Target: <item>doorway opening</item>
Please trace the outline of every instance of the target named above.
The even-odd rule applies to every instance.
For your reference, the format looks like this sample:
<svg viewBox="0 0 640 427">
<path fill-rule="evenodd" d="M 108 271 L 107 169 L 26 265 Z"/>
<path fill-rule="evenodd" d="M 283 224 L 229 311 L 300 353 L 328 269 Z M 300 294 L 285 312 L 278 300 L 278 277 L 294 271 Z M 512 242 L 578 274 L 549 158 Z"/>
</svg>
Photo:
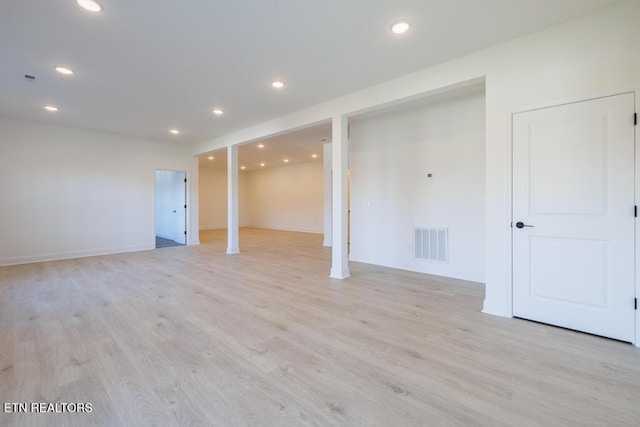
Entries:
<svg viewBox="0 0 640 427">
<path fill-rule="evenodd" d="M 248 229 L 256 229 L 307 233 L 306 237 L 319 240 L 323 238 L 324 200 L 324 146 L 331 133 L 331 124 L 325 123 L 243 144 L 238 147 L 238 215 L 240 247 L 261 244 L 259 232 L 249 232 Z M 200 243 L 228 238 L 226 232 L 228 221 L 228 189 L 227 148 L 202 154 L 199 158 L 199 183 Z"/>
<path fill-rule="evenodd" d="M 187 240 L 187 223 L 186 176 L 186 172 L 178 171 L 156 170 L 155 175 L 155 230 L 156 248 L 185 245 Z"/>
</svg>

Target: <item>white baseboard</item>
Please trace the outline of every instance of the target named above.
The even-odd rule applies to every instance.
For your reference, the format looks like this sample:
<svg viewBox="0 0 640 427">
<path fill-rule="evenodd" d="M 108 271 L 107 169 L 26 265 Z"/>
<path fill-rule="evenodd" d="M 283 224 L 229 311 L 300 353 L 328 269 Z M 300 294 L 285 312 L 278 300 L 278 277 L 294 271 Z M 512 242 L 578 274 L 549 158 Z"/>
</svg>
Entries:
<svg viewBox="0 0 640 427">
<path fill-rule="evenodd" d="M 225 224 L 224 226 L 208 227 L 202 227 L 198 230 L 201 231 L 208 231 L 219 230 L 223 230 L 227 229 L 227 226 Z M 241 224 L 240 223 L 239 228 L 248 227 L 255 227 L 250 224 Z M 256 227 L 257 228 L 263 228 L 261 227 Z"/>
<path fill-rule="evenodd" d="M 349 256 L 349 261 L 359 262 L 409 271 L 443 277 L 456 279 L 480 283 L 480 284 L 484 283 L 484 279 L 476 275 L 454 270 L 448 270 L 436 267 L 431 269 L 432 266 L 426 263 L 417 263 L 398 260 L 384 259 L 374 259 L 366 257 L 361 257 L 356 254 L 358 253 L 351 252 Z"/>
<path fill-rule="evenodd" d="M 155 245 L 145 245 L 141 246 L 136 246 L 116 248 L 89 250 L 37 255 L 24 257 L 20 257 L 0 259 L 0 266 L 4 266 L 24 264 L 62 260 L 95 256 L 108 255 L 131 252 L 150 250 L 155 249 Z"/>
<path fill-rule="evenodd" d="M 504 304 L 501 304 L 495 301 L 491 301 L 488 299 L 486 297 L 484 301 L 482 313 L 493 315 L 501 317 L 511 317 L 506 314 Z"/>
<path fill-rule="evenodd" d="M 269 230 L 280 231 L 285 231 L 305 233 L 316 234 L 323 234 L 322 230 L 299 229 L 298 228 L 276 227 L 267 226 L 259 225 L 246 225 L 242 227 L 245 227 L 263 229 Z"/>
</svg>

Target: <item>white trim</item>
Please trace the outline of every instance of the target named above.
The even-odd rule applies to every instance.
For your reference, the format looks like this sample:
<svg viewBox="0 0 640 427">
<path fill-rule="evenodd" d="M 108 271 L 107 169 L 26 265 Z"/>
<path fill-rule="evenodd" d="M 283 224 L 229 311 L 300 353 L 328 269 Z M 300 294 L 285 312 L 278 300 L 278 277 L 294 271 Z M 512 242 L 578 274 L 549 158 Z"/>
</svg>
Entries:
<svg viewBox="0 0 640 427">
<path fill-rule="evenodd" d="M 508 245 L 506 269 L 507 276 L 504 299 L 505 298 L 504 308 L 502 312 L 504 317 L 513 318 L 513 233 L 512 229 L 513 217 L 513 131 L 513 117 L 516 112 L 510 112 L 507 122 L 506 127 L 509 143 L 506 148 L 507 168 L 505 168 L 508 175 L 507 179 L 508 191 L 508 206 L 509 212 L 508 216 L 510 223 L 508 229 Z M 492 307 L 490 302 L 484 307 L 483 312 L 490 312 L 497 307 Z"/>
<path fill-rule="evenodd" d="M 639 135 L 638 128 L 640 124 L 636 124 L 634 131 L 635 155 L 635 202 L 636 206 L 640 205 L 640 150 L 638 138 Z M 638 217 L 635 220 L 635 294 L 635 299 L 640 299 L 640 231 L 638 228 Z M 633 343 L 636 347 L 640 347 L 640 310 L 635 310 L 635 340 Z M 633 92 L 634 98 L 634 111 L 638 114 L 638 103 L 637 94 L 640 93 L 640 83 Z"/>
<path fill-rule="evenodd" d="M 484 305 L 482 311 L 482 313 L 501 317 L 513 317 L 512 315 L 508 315 L 503 312 L 501 304 L 494 304 L 494 302 L 486 300 L 485 298 Z"/>
<path fill-rule="evenodd" d="M 385 267 L 435 276 L 445 278 L 460 280 L 477 283 L 484 286 L 484 278 L 480 275 L 471 275 L 467 273 L 456 270 L 448 270 L 435 273 L 434 269 L 445 267 L 446 269 L 447 264 L 436 262 L 422 262 L 425 261 L 416 259 L 413 263 L 411 262 L 386 258 L 363 258 L 352 252 L 349 256 L 349 261 L 380 266 Z"/>
<path fill-rule="evenodd" d="M 592 91 L 579 97 L 574 97 L 560 98 L 542 103 L 531 104 L 531 105 L 510 110 L 510 115 L 543 109 L 570 104 L 578 103 L 598 99 L 637 92 L 637 85 L 621 85 L 623 86 L 618 86 L 607 91 L 605 90 Z"/>
<path fill-rule="evenodd" d="M 239 228 L 252 228 L 269 230 L 280 231 L 292 232 L 296 232 L 321 235 L 323 234 L 322 230 L 313 229 L 315 230 L 284 227 L 277 227 L 258 225 L 247 225 Z"/>
<path fill-rule="evenodd" d="M 324 235 L 323 246 L 328 247 L 332 247 L 332 142 L 325 142 L 323 145 L 323 231 Z"/>
<path fill-rule="evenodd" d="M 5 266 L 25 264 L 63 260 L 106 255 L 111 255 L 123 253 L 143 251 L 156 249 L 155 243 L 151 245 L 135 246 L 101 249 L 77 251 L 56 253 L 31 256 L 0 259 L 0 266 Z"/>
<path fill-rule="evenodd" d="M 192 179 L 190 170 L 184 171 L 186 180 L 185 187 L 185 203 L 187 207 L 185 210 L 185 229 L 187 233 L 185 237 L 185 245 L 193 245 L 196 240 L 199 244 L 199 236 L 197 236 L 197 239 L 193 239 L 193 234 L 198 234 L 197 232 L 193 233 L 192 231 L 191 212 L 191 200 L 192 202 L 191 191 Z"/>
</svg>

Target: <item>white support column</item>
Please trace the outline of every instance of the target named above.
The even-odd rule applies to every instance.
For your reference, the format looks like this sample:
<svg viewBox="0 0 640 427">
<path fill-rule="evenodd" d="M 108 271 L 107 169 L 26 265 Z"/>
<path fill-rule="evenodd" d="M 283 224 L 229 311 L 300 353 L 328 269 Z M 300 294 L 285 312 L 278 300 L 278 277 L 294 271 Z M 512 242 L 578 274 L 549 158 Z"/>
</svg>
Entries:
<svg viewBox="0 0 640 427">
<path fill-rule="evenodd" d="M 323 200 L 324 206 L 324 213 L 323 217 L 324 221 L 324 239 L 323 246 L 328 247 L 332 247 L 332 159 L 332 143 L 325 143 L 323 147 L 323 166 L 324 196 Z"/>
<path fill-rule="evenodd" d="M 240 252 L 239 247 L 239 237 L 238 190 L 238 145 L 232 145 L 227 148 L 227 161 L 228 183 L 228 226 L 227 230 L 228 236 L 228 241 L 227 254 L 237 254 Z"/>
<path fill-rule="evenodd" d="M 332 175 L 333 179 L 332 186 L 333 191 L 332 198 L 332 232 L 333 236 L 332 241 L 332 264 L 330 277 L 338 279 L 343 279 L 349 277 L 350 273 L 348 263 L 348 219 L 347 182 L 348 160 L 348 120 L 346 116 L 342 115 L 333 117 L 332 122 Z"/>
</svg>

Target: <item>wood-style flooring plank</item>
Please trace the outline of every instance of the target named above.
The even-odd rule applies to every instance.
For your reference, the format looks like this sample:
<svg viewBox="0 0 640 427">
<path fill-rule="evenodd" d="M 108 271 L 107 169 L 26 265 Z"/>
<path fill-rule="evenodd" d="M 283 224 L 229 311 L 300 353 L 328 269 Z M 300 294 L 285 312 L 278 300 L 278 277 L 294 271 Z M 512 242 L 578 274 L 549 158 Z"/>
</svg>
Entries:
<svg viewBox="0 0 640 427">
<path fill-rule="evenodd" d="M 149 251 L 0 268 L 0 402 L 92 402 L 91 414 L 0 414 L 0 426 L 62 425 L 319 426 L 369 425 L 384 426 L 478 425 L 495 426 L 634 426 L 640 418 L 640 350 L 627 344 L 517 319 L 498 318 L 480 313 L 485 290 L 480 284 L 351 262 L 352 277 L 342 281 L 329 278 L 331 250 L 322 246 L 322 235 L 254 229 L 241 229 L 241 254 L 227 256 L 225 230 L 201 232 L 201 245 L 172 247 Z"/>
</svg>

